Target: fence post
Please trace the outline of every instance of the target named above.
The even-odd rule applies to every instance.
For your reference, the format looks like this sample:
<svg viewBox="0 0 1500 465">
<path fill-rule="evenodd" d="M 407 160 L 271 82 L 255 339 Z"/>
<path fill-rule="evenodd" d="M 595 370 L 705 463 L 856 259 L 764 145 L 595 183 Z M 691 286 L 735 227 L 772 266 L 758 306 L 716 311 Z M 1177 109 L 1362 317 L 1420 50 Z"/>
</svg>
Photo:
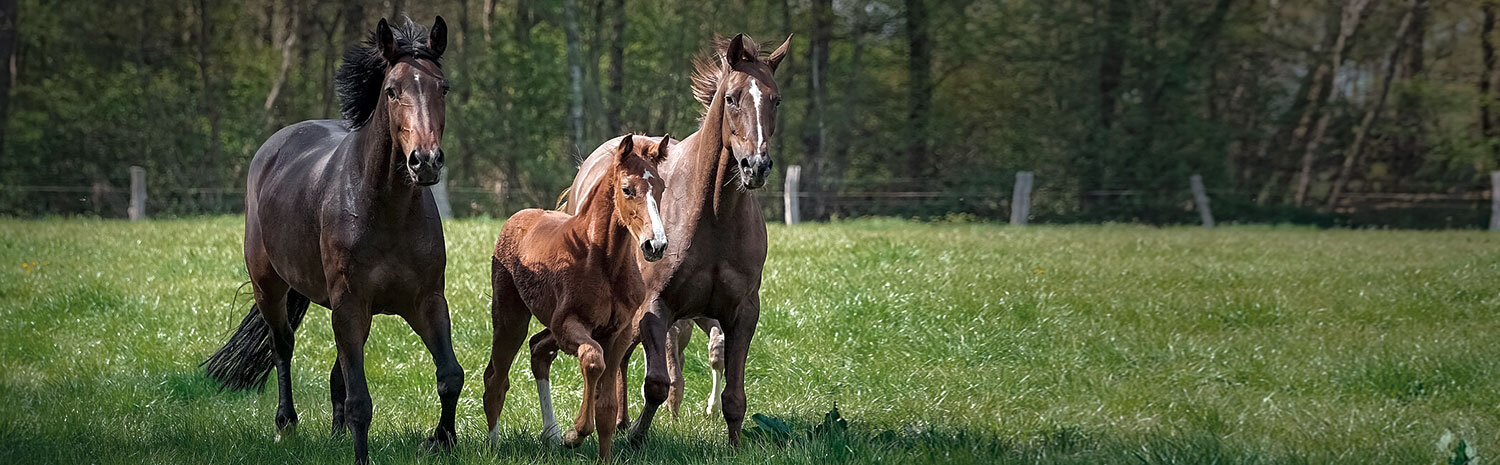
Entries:
<svg viewBox="0 0 1500 465">
<path fill-rule="evenodd" d="M 146 173 L 143 167 L 134 165 L 129 168 L 130 178 L 130 198 L 127 213 L 130 221 L 137 221 L 145 219 L 145 207 L 147 194 L 146 187 Z"/>
<path fill-rule="evenodd" d="M 784 187 L 784 197 L 785 223 L 788 225 L 793 225 L 800 222 L 799 198 L 800 165 L 792 165 L 787 168 Z"/>
<path fill-rule="evenodd" d="M 453 216 L 446 189 L 447 171 L 445 170 L 440 173 L 439 182 L 431 187 L 431 190 L 441 219 L 445 220 L 452 219 Z"/>
<path fill-rule="evenodd" d="M 1203 183 L 1201 175 L 1193 174 L 1190 178 L 1190 183 L 1196 207 L 1200 215 L 1203 227 L 1208 228 L 1215 228 L 1215 222 L 1210 207 L 1210 201 Z"/>
<path fill-rule="evenodd" d="M 1492 208 L 1490 226 L 1490 231 L 1500 231 L 1500 170 L 1491 172 L 1492 184 L 1491 201 L 1492 199 Z"/>
<path fill-rule="evenodd" d="M 1033 183 L 1033 172 L 1027 171 L 1021 171 L 1016 173 L 1016 181 L 1011 202 L 1011 209 L 1010 224 L 1019 226 L 1028 224 L 1029 212 L 1029 208 Z"/>
</svg>

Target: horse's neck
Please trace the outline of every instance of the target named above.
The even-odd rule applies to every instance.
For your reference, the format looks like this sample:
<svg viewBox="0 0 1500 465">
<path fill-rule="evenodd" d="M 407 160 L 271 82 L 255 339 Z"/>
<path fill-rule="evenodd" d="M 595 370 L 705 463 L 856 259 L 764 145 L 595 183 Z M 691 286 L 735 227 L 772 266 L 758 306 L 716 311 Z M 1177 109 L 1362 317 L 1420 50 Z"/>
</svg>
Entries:
<svg viewBox="0 0 1500 465">
<path fill-rule="evenodd" d="M 704 220 L 726 220 L 746 202 L 754 201 L 751 194 L 734 183 L 734 176 L 731 170 L 735 168 L 732 152 L 723 143 L 723 89 L 719 89 L 713 98 L 698 131 L 687 137 L 678 145 L 684 149 L 686 177 L 680 178 L 690 195 L 702 196 L 693 203 L 700 206 L 700 218 Z"/>
<path fill-rule="evenodd" d="M 630 232 L 614 218 L 615 209 L 613 192 L 614 184 L 609 177 L 596 184 L 594 190 L 580 207 L 579 214 L 570 219 L 567 226 L 571 233 L 580 237 L 588 244 L 587 260 L 591 266 L 601 267 L 611 279 L 611 284 L 618 283 L 622 276 L 635 271 L 637 266 Z M 615 176 L 613 172 L 606 176 Z"/>
<path fill-rule="evenodd" d="M 372 201 L 371 208 L 387 208 L 399 212 L 408 212 L 414 201 L 420 198 L 421 188 L 409 182 L 398 157 L 394 156 L 395 144 L 388 126 L 382 123 L 388 119 L 386 105 L 382 100 L 365 125 L 351 133 L 352 145 L 345 154 L 346 162 L 355 174 L 351 180 L 357 184 L 356 188 Z"/>
</svg>

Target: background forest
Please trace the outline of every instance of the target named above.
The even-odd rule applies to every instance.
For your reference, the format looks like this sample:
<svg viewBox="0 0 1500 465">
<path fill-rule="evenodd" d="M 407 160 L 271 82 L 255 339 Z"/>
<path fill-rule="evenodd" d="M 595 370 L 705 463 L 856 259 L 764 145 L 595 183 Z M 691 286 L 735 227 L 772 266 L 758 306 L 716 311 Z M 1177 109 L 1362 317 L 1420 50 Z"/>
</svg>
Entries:
<svg viewBox="0 0 1500 465">
<path fill-rule="evenodd" d="M 745 33 L 776 44 L 794 32 L 793 55 L 778 73 L 783 98 L 773 152 L 778 171 L 801 164 L 804 219 L 877 215 L 956 219 L 1004 217 L 1017 170 L 1037 173 L 1032 212 L 1038 221 L 1193 222 L 1187 179 L 1201 173 L 1221 221 L 1440 227 L 1475 227 L 1488 219 L 1489 172 L 1500 163 L 1493 0 L 953 0 L 733 0 L 718 2 L 647 0 L 461 0 L 361 2 L 341 0 L 145 1 L 0 0 L 0 55 L 10 63 L 0 85 L 0 214 L 123 216 L 130 164 L 146 167 L 153 215 L 240 212 L 245 167 L 259 144 L 277 128 L 297 121 L 338 116 L 331 78 L 343 48 L 364 37 L 378 19 L 406 13 L 425 25 L 441 13 L 451 27 L 445 69 L 453 84 L 447 119 L 448 188 L 456 214 L 504 217 L 525 206 L 549 206 L 574 174 L 574 157 L 625 131 L 685 136 L 695 129 L 699 109 L 688 88 L 689 63 L 714 34 Z M 764 191 L 768 214 L 779 214 L 780 175 Z"/>
</svg>

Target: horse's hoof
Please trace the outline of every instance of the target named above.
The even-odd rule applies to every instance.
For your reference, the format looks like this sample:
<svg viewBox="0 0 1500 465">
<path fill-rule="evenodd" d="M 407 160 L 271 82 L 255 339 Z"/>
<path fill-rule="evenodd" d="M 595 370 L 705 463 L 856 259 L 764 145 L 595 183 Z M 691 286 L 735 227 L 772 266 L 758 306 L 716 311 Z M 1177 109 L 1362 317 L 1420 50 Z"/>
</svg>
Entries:
<svg viewBox="0 0 1500 465">
<path fill-rule="evenodd" d="M 565 448 L 573 449 L 580 446 L 586 436 L 580 435 L 574 430 L 571 429 L 563 433 L 561 443 Z"/>
<path fill-rule="evenodd" d="M 445 430 L 441 428 L 436 428 L 432 435 L 425 439 L 420 448 L 425 452 L 433 454 L 441 453 L 450 451 L 453 447 L 456 441 L 456 436 L 453 431 Z"/>
<path fill-rule="evenodd" d="M 638 428 L 638 423 L 630 428 L 626 436 L 626 447 L 630 449 L 636 449 L 643 445 L 645 442 L 647 434 L 643 429 Z"/>
<path fill-rule="evenodd" d="M 277 429 L 274 441 L 278 443 L 282 442 L 284 437 L 291 438 L 296 436 L 297 424 L 294 418 L 290 423 L 280 425 Z M 278 423 L 282 423 L 279 420 Z"/>
<path fill-rule="evenodd" d="M 630 427 L 631 423 L 629 419 L 621 419 L 617 425 L 617 429 L 622 430 L 628 429 Z"/>
</svg>

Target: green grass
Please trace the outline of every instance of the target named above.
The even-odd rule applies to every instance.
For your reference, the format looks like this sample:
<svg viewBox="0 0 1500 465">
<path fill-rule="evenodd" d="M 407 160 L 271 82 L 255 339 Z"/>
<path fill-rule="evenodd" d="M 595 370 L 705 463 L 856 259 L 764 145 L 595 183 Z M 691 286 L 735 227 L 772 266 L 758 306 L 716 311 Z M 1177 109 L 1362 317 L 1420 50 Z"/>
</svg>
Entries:
<svg viewBox="0 0 1500 465">
<path fill-rule="evenodd" d="M 1437 445 L 1447 431 L 1484 457 L 1500 447 L 1500 235 L 1480 232 L 1393 232 L 1242 227 L 1217 230 L 1108 226 L 1010 228 L 987 225 L 926 225 L 888 220 L 773 228 L 762 297 L 764 307 L 747 372 L 750 411 L 781 418 L 801 432 L 811 429 L 835 403 L 850 424 L 848 433 L 779 445 L 752 440 L 738 453 L 724 446 L 723 424 L 700 413 L 709 383 L 700 335 L 689 354 L 686 412 L 680 420 L 661 419 L 644 449 L 621 454 L 620 461 L 660 463 L 875 462 L 1096 463 L 1442 463 L 1449 458 Z M 0 463 L 230 463 L 347 462 L 353 458 L 349 440 L 328 434 L 327 372 L 334 358 L 327 310 L 311 308 L 298 338 L 294 378 L 302 426 L 298 438 L 272 443 L 275 393 L 219 393 L 196 365 L 222 342 L 249 306 L 235 291 L 246 278 L 240 251 L 241 219 L 219 218 L 141 223 L 80 220 L 0 221 Z M 438 415 L 432 367 L 417 338 L 395 317 L 378 317 L 366 352 L 375 413 L 370 452 L 377 463 L 587 463 L 595 459 L 592 439 L 579 450 L 543 449 L 533 439 L 540 422 L 525 361 L 512 369 L 513 388 L 503 419 L 504 440 L 494 449 L 485 443 L 479 380 L 489 345 L 487 257 L 500 223 L 465 219 L 447 225 L 455 351 L 469 375 L 459 408 L 460 443 L 451 455 L 421 456 L 417 446 Z M 581 393 L 574 359 L 562 356 L 554 372 L 559 417 L 571 417 Z"/>
</svg>

